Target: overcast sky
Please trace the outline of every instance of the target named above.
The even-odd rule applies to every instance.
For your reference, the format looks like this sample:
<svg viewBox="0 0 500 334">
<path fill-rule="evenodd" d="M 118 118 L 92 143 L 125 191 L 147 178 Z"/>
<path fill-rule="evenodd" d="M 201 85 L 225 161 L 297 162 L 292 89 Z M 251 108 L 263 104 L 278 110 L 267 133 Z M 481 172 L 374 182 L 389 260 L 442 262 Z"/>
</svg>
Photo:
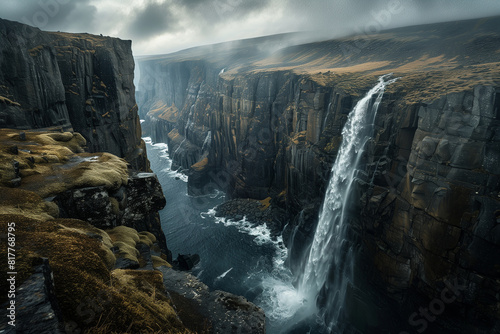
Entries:
<svg viewBox="0 0 500 334">
<path fill-rule="evenodd" d="M 368 33 L 377 31 L 383 28 L 488 16 L 500 15 L 500 0 L 283 0 L 2 0 L 1 18 L 19 21 L 38 27 L 43 30 L 94 33 L 118 37 L 124 39 L 132 39 L 134 55 L 158 54 L 167 53 L 198 45 L 286 32 L 303 31 L 321 31 L 318 36 L 340 36 L 355 32 Z"/>
</svg>

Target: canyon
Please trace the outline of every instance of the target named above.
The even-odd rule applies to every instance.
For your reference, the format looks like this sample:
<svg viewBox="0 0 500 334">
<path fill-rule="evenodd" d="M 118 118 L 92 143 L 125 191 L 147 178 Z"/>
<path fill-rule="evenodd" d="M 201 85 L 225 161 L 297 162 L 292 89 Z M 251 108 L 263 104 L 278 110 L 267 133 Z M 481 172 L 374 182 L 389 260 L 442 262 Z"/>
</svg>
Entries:
<svg viewBox="0 0 500 334">
<path fill-rule="evenodd" d="M 260 333 L 265 331 L 265 317 L 262 310 L 241 297 L 221 291 L 212 291 L 188 273 L 177 273 L 172 267 L 173 260 L 161 226 L 158 211 L 167 205 L 162 188 L 156 175 L 150 170 L 145 143 L 142 139 L 133 81 L 134 67 L 130 41 L 96 35 L 47 32 L 15 22 L 0 19 L 0 200 L 1 252 L 3 259 L 9 259 L 9 277 L 5 266 L 1 274 L 2 279 L 0 304 L 8 313 L 0 323 L 0 331 L 7 333 L 69 333 L 92 332 L 174 333 L 215 332 L 236 328 L 244 332 Z"/>
<path fill-rule="evenodd" d="M 188 175 L 187 192 L 194 199 L 222 190 L 230 200 L 213 210 L 226 223 L 252 229 L 252 220 L 266 223 L 272 241 L 287 251 L 286 267 L 294 274 L 297 291 L 309 289 L 304 272 L 313 273 L 314 252 L 334 257 L 336 266 L 320 265 L 324 278 L 306 302 L 314 307 L 313 322 L 319 323 L 318 332 L 371 333 L 500 333 L 500 57 L 500 17 L 487 18 L 394 29 L 370 34 L 299 44 L 299 33 L 284 34 L 198 47 L 166 55 L 144 56 L 133 59 L 130 41 L 97 35 L 48 32 L 0 18 L 0 225 L 3 231 L 16 226 L 17 329 L 26 332 L 80 332 L 265 333 L 268 320 L 262 309 L 245 298 L 211 288 L 195 276 L 172 269 L 173 258 L 158 211 L 172 210 L 164 195 L 173 189 L 164 189 L 150 165 L 143 136 L 150 136 L 153 143 L 167 143 L 173 169 Z M 373 128 L 353 169 L 347 192 L 329 185 L 345 138 L 357 138 L 343 134 L 354 109 L 373 105 Z M 339 244 L 314 244 L 317 228 L 333 220 L 323 214 L 332 196 L 345 203 L 342 233 L 326 233 Z M 291 314 L 284 332 L 304 332 L 299 314 Z M 376 96 L 370 93 L 382 76 L 391 82 Z M 1 255 L 8 258 L 7 234 L 2 234 Z M 0 305 L 6 305 L 8 286 L 2 283 Z M 15 331 L 2 321 L 0 330 Z M 343 269 L 346 253 L 352 266 Z M 218 279 L 238 270 L 231 267 Z M 134 74 L 139 76 L 137 90 L 133 82 Z"/>
<path fill-rule="evenodd" d="M 349 238 L 356 244 L 354 278 L 347 287 L 339 329 L 363 333 L 401 332 L 470 333 L 495 333 L 500 331 L 500 288 L 498 260 L 500 253 L 500 169 L 500 131 L 500 17 L 394 29 L 373 34 L 299 45 L 286 46 L 293 34 L 272 36 L 195 48 L 167 55 L 138 58 L 140 78 L 136 97 L 144 132 L 155 142 L 166 142 L 174 167 L 189 175 L 188 190 L 191 195 L 205 194 L 221 188 L 232 199 L 245 198 L 269 202 L 272 209 L 280 210 L 281 215 L 272 220 L 273 229 L 278 230 L 288 248 L 288 266 L 299 276 L 310 247 L 334 162 L 342 141 L 342 130 L 351 110 L 376 83 L 378 77 L 391 73 L 398 80 L 386 88 L 375 117 L 373 138 L 367 144 L 363 165 L 355 179 L 349 210 Z M 335 291 L 330 291 L 329 284 L 336 278 L 332 269 L 315 302 L 321 310 Z M 456 292 L 452 303 L 442 302 L 448 291 Z"/>
</svg>

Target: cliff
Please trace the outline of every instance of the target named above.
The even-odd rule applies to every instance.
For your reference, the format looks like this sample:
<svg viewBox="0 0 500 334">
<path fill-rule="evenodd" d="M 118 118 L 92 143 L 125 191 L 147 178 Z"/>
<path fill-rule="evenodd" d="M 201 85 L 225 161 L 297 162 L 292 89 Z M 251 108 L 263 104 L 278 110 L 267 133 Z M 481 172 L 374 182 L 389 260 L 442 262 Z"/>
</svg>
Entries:
<svg viewBox="0 0 500 334">
<path fill-rule="evenodd" d="M 61 217 L 81 218 L 101 227 L 111 227 L 124 224 L 138 229 L 153 232 L 158 238 L 164 251 L 168 252 L 157 212 L 166 204 L 156 176 L 138 177 L 137 172 L 149 172 L 149 164 L 141 134 L 133 83 L 134 67 L 130 41 L 85 34 L 48 33 L 19 23 L 0 19 L 0 128 L 51 130 L 58 133 L 27 137 L 25 133 L 2 135 L 3 145 L 9 147 L 13 156 L 3 156 L 1 182 L 3 186 L 26 187 L 39 192 L 42 198 L 54 197 L 60 208 Z M 78 182 L 70 172 L 73 167 L 88 165 L 91 159 L 105 160 L 108 165 L 116 164 L 121 175 L 116 182 L 114 172 L 109 172 L 109 184 L 114 182 L 113 186 L 106 189 L 96 187 L 82 191 L 83 186 L 102 186 L 89 181 Z M 79 159 L 70 154 L 85 152 L 106 152 L 125 159 L 126 163 L 98 154 Z M 38 164 L 63 164 L 67 176 L 51 167 L 42 169 Z M 36 145 L 61 145 L 69 147 L 70 151 L 53 150 L 50 146 L 42 149 Z M 151 203 L 138 197 L 140 192 L 145 192 L 152 198 Z M 91 197 L 95 203 L 86 203 Z M 22 144 L 25 151 L 18 152 Z"/>
<path fill-rule="evenodd" d="M 143 170 L 148 169 L 144 143 L 142 142 L 133 85 L 134 63 L 131 51 L 131 41 L 125 41 L 114 38 L 83 34 L 49 33 L 15 22 L 0 19 L 0 127 L 23 129 L 56 128 L 66 131 L 71 130 L 81 133 L 87 142 L 87 147 L 90 152 L 108 152 L 127 159 L 134 169 Z"/>
<path fill-rule="evenodd" d="M 170 294 L 182 287 L 187 291 L 194 278 L 187 274 L 173 282 L 165 278 L 171 274 L 171 258 L 161 226 L 158 213 L 166 204 L 161 186 L 155 174 L 150 172 L 135 102 L 133 80 L 134 64 L 129 41 L 85 34 L 47 33 L 25 25 L 0 19 L 0 224 L 2 232 L 1 257 L 12 259 L 2 272 L 0 304 L 6 309 L 15 301 L 15 327 L 2 320 L 0 330 L 5 332 L 42 333 L 118 332 L 149 333 L 154 332 L 171 333 L 214 332 L 217 324 L 215 320 L 226 317 L 221 325 L 231 328 L 256 328 L 258 332 L 264 332 L 264 316 L 262 311 L 242 298 L 220 292 L 206 292 L 205 299 L 179 293 L 173 299 Z M 7 281 L 7 270 L 16 282 Z M 13 291 L 16 297 L 8 297 L 7 291 Z"/>
<path fill-rule="evenodd" d="M 365 175 L 360 175 L 357 188 L 359 201 L 353 208 L 352 230 L 360 245 L 359 285 L 351 288 L 347 313 L 361 332 L 415 329 L 408 319 L 412 313 L 438 298 L 449 282 L 460 282 L 466 289 L 431 326 L 438 333 L 486 333 L 499 329 L 500 313 L 498 257 L 500 251 L 498 234 L 499 188 L 500 64 L 498 60 L 500 33 L 500 17 L 492 18 L 397 29 L 369 35 L 288 47 L 275 52 L 269 51 L 264 39 L 186 50 L 171 55 L 143 58 L 138 62 L 141 70 L 139 110 L 146 120 L 142 128 L 156 141 L 167 142 L 175 164 L 188 172 L 190 193 L 198 193 L 221 187 L 232 197 L 262 199 L 271 196 L 273 205 L 286 208 L 292 222 L 282 231 L 289 249 L 291 267 L 295 270 L 309 242 L 341 139 L 341 132 L 347 116 L 354 105 L 375 83 L 379 75 L 391 73 L 400 78 L 387 88 L 376 118 L 376 133 L 367 153 Z M 368 315 L 361 320 L 353 310 L 362 310 Z"/>
</svg>

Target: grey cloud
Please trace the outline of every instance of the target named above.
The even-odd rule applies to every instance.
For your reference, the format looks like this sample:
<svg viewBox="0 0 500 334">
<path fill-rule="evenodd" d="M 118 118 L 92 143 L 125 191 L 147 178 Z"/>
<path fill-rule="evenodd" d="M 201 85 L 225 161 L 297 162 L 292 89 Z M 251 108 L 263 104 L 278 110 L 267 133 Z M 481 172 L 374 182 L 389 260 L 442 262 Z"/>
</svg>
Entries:
<svg viewBox="0 0 500 334">
<path fill-rule="evenodd" d="M 356 33 L 364 33 L 375 28 L 380 29 L 386 29 L 408 25 L 414 25 L 487 16 L 500 15 L 500 1 L 496 0 L 372 0 L 320 0 L 312 2 L 306 2 L 299 0 L 288 0 L 287 15 L 296 22 L 296 27 L 301 30 L 329 32 L 326 36 L 334 37 Z M 395 13 L 389 10 L 394 6 L 398 9 Z"/>
<path fill-rule="evenodd" d="M 38 27 L 44 30 L 84 30 L 91 26 L 97 11 L 95 7 L 89 4 L 89 0 L 80 0 L 76 1 L 64 0 L 28 0 L 24 1 L 6 0 L 2 5 L 2 11 L 0 15 L 3 18 L 19 21 L 23 23 Z"/>
<path fill-rule="evenodd" d="M 175 1 L 176 5 L 183 9 L 186 14 L 197 18 L 197 24 L 201 26 L 205 24 L 217 25 L 227 21 L 231 21 L 249 16 L 259 11 L 265 10 L 272 1 L 264 0 L 214 0 L 210 1 L 202 0 L 184 0 L 180 1 Z"/>
<path fill-rule="evenodd" d="M 3 0 L 0 17 L 35 25 L 45 30 L 57 30 L 75 32 L 101 33 L 127 39 L 134 39 L 134 52 L 141 53 L 140 48 L 145 48 L 149 52 L 166 52 L 201 44 L 252 37 L 262 34 L 274 34 L 293 31 L 310 31 L 312 36 L 308 41 L 348 35 L 369 30 L 379 23 L 380 30 L 403 26 L 486 16 L 500 15 L 500 0 L 317 0 L 313 1 L 297 0 L 149 0 L 143 1 L 127 0 Z M 401 8 L 397 14 L 383 16 L 392 3 L 399 3 Z M 170 41 L 174 46 L 164 43 L 151 44 L 150 39 L 162 35 L 164 41 Z M 113 8 L 129 5 L 132 10 L 114 14 Z M 177 35 L 183 38 L 178 40 Z"/>
<path fill-rule="evenodd" d="M 169 2 L 159 3 L 153 2 L 149 2 L 146 7 L 132 14 L 134 16 L 131 21 L 126 30 L 127 34 L 133 38 L 142 38 L 147 39 L 157 35 L 174 31 L 178 22 L 176 16 L 171 13 L 172 6 Z"/>
</svg>

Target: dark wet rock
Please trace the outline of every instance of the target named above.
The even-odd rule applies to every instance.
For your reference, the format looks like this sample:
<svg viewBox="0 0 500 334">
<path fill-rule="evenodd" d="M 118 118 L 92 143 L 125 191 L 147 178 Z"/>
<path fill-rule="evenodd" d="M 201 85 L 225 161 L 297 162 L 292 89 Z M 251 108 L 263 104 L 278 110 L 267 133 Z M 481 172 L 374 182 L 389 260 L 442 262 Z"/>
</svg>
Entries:
<svg viewBox="0 0 500 334">
<path fill-rule="evenodd" d="M 185 325 L 190 329 L 197 332 L 218 333 L 265 333 L 265 316 L 263 310 L 259 308 L 242 297 L 218 290 L 214 291 L 210 291 L 206 285 L 202 283 L 195 277 L 187 273 L 164 267 L 158 268 L 163 274 L 165 288 L 169 293 L 176 308 L 178 315 Z"/>
<path fill-rule="evenodd" d="M 153 262 L 151 256 L 152 254 L 151 247 L 143 243 L 137 243 L 136 248 L 139 252 L 140 256 L 139 257 L 140 266 L 142 270 L 154 270 L 153 266 Z"/>
<path fill-rule="evenodd" d="M 171 254 L 167 247 L 165 237 L 161 227 L 158 212 L 167 204 L 157 177 L 154 173 L 135 173 L 130 176 L 126 185 L 112 193 L 103 187 L 93 187 L 73 189 L 58 195 L 54 198 L 60 209 L 60 216 L 67 218 L 77 218 L 88 222 L 101 229 L 109 229 L 119 225 L 123 225 L 134 228 L 139 232 L 146 231 L 153 233 L 157 239 L 161 249 L 171 261 Z"/>
<path fill-rule="evenodd" d="M 419 78 L 417 86 L 410 88 L 404 76 L 386 91 L 375 120 L 375 134 L 367 149 L 364 169 L 356 182 L 351 210 L 350 231 L 360 246 L 360 275 L 369 280 L 367 289 L 377 292 L 381 304 L 383 299 L 399 310 L 400 323 L 406 324 L 409 315 L 431 299 L 439 298 L 439 284 L 456 277 L 475 287 L 467 299 L 460 300 L 434 323 L 436 330 L 445 333 L 480 333 L 494 330 L 500 321 L 496 307 L 500 301 L 498 292 L 500 269 L 491 259 L 499 258 L 498 229 L 494 212 L 498 211 L 500 191 L 500 98 L 498 82 L 479 80 L 476 75 L 464 79 L 465 85 L 451 91 L 446 79 L 436 88 L 440 76 L 426 71 L 426 77 Z M 170 152 L 181 146 L 173 162 L 188 170 L 190 192 L 196 195 L 214 187 L 224 190 L 230 198 L 274 199 L 275 206 L 285 210 L 285 216 L 295 216 L 275 226 L 280 233 L 288 222 L 282 238 L 291 250 L 291 267 L 296 271 L 312 236 L 329 178 L 342 138 L 342 130 L 348 114 L 356 103 L 376 82 L 376 78 L 367 74 L 363 83 L 356 77 L 345 77 L 325 83 L 310 76 L 266 67 L 257 72 L 241 68 L 232 75 L 220 75 L 220 69 L 231 66 L 231 61 L 215 49 L 201 60 L 185 52 L 180 60 L 173 54 L 161 60 L 146 59 L 139 64 L 143 73 L 163 73 L 152 83 L 143 82 L 145 90 L 138 104 L 146 120 L 144 127 L 154 141 L 171 143 Z M 245 217 L 256 222 L 268 220 L 259 211 L 230 201 L 218 208 L 217 215 L 235 220 Z M 452 48 L 443 52 L 444 38 L 463 38 L 446 33 L 460 28 L 467 35 L 477 20 L 422 28 L 445 34 L 432 42 L 439 54 L 457 52 Z M 363 57 L 373 55 L 378 60 L 399 61 L 402 54 L 392 54 L 383 42 L 375 42 Z M 303 48 L 313 57 L 333 47 L 327 42 L 290 49 L 290 59 L 297 49 Z M 499 37 L 499 18 L 491 18 L 487 24 L 491 33 Z M 473 51 L 468 57 L 484 64 L 490 53 Z M 428 52 L 429 44 L 419 47 L 409 41 L 411 52 Z M 462 57 L 473 48 L 449 56 Z M 407 28 L 401 35 L 411 34 L 414 28 Z M 471 67 L 467 59 L 461 71 Z M 157 105 L 160 101 L 164 107 L 158 112 Z M 471 40 L 480 38 L 472 33 Z"/>
<path fill-rule="evenodd" d="M 114 269 L 138 269 L 140 266 L 139 262 L 135 261 L 131 259 L 125 258 L 119 257 L 121 258 L 117 258 L 115 264 Z"/>
<path fill-rule="evenodd" d="M 117 221 L 118 213 L 113 206 L 108 191 L 103 187 L 89 187 L 87 188 L 81 188 L 68 191 L 56 196 L 55 201 L 60 208 L 60 216 L 67 218 L 76 218 L 86 221 L 95 226 L 102 229 L 108 229 L 117 226 Z"/>
<path fill-rule="evenodd" d="M 140 232 L 143 231 L 149 231 L 155 235 L 163 251 L 168 257 L 168 261 L 171 262 L 172 258 L 170 250 L 167 249 L 165 236 L 162 229 L 158 211 L 165 207 L 166 201 L 160 184 L 155 173 L 140 173 L 131 176 L 127 185 L 125 188 L 126 200 L 120 220 L 122 224 L 133 228 Z"/>
<path fill-rule="evenodd" d="M 16 320 L 16 327 L 8 326 L 5 333 L 46 334 L 53 334 L 63 333 L 62 328 L 62 318 L 60 309 L 56 299 L 54 283 L 52 273 L 48 259 L 44 258 L 37 258 L 34 262 L 33 274 L 21 284 L 17 291 L 16 300 L 17 309 Z"/>
<path fill-rule="evenodd" d="M 21 184 L 22 179 L 19 177 L 13 179 L 7 184 L 11 187 L 19 187 Z"/>
<path fill-rule="evenodd" d="M 173 261 L 173 268 L 179 270 L 185 271 L 189 271 L 190 270 L 200 262 L 200 256 L 197 254 L 178 254 L 178 255 L 177 259 Z"/>
<path fill-rule="evenodd" d="M 133 77 L 134 73 L 134 62 L 131 50 L 131 41 L 125 41 L 113 38 L 82 34 L 49 33 L 15 22 L 0 19 L 0 48 L 2 52 L 0 59 L 0 127 L 23 129 L 56 128 L 81 133 L 87 141 L 87 148 L 92 152 L 109 152 L 126 159 L 136 169 L 145 171 L 149 169 L 144 144 L 141 140 L 141 133 L 134 93 Z"/>
<path fill-rule="evenodd" d="M 17 145 L 13 145 L 7 148 L 7 152 L 11 154 L 18 155 L 19 153 L 18 147 Z"/>
</svg>

